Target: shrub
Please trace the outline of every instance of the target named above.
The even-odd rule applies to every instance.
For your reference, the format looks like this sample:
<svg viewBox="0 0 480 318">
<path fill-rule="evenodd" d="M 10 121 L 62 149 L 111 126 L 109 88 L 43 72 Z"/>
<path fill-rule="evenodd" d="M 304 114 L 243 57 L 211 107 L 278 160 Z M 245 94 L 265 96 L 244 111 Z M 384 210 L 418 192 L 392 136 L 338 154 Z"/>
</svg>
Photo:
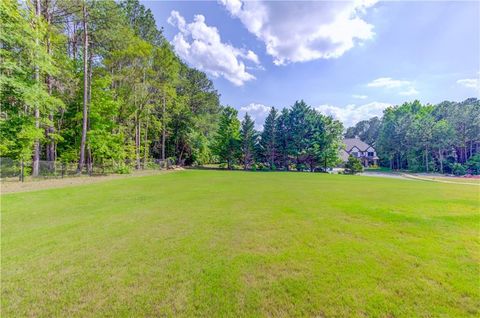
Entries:
<svg viewBox="0 0 480 318">
<path fill-rule="evenodd" d="M 120 174 L 127 174 L 131 173 L 131 170 L 129 166 L 124 164 L 119 165 L 115 170 L 115 173 Z"/>
<path fill-rule="evenodd" d="M 305 164 L 301 163 L 297 163 L 295 167 L 297 171 L 303 171 L 308 170 L 307 166 Z"/>
<path fill-rule="evenodd" d="M 469 159 L 466 164 L 470 173 L 472 174 L 479 175 L 480 173 L 480 154 L 476 154 Z"/>
<path fill-rule="evenodd" d="M 458 176 L 467 174 L 466 173 L 466 168 L 462 165 L 458 163 L 454 163 L 452 167 L 452 172 L 453 174 Z"/>
<path fill-rule="evenodd" d="M 363 167 L 359 159 L 355 157 L 350 155 L 346 164 L 345 165 L 345 173 L 348 174 L 355 174 L 363 171 Z"/>
</svg>

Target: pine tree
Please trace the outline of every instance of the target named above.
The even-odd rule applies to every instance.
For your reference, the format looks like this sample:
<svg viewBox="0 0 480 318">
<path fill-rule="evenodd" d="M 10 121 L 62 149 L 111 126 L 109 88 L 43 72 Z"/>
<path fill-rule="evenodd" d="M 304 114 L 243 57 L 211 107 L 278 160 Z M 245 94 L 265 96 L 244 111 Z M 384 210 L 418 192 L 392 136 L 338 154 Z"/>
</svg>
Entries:
<svg viewBox="0 0 480 318">
<path fill-rule="evenodd" d="M 241 157 L 244 168 L 246 171 L 250 167 L 254 160 L 254 154 L 256 142 L 256 133 L 254 127 L 254 122 L 248 114 L 247 112 L 241 124 L 241 150 L 242 154 Z"/>
<path fill-rule="evenodd" d="M 278 117 L 276 121 L 275 128 L 275 146 L 277 158 L 277 161 L 282 168 L 286 170 L 289 170 L 290 159 L 289 154 L 290 154 L 291 140 L 289 120 L 289 115 L 290 113 L 288 109 L 284 108 L 281 113 Z"/>
<path fill-rule="evenodd" d="M 275 161 L 277 156 L 276 145 L 276 130 L 277 110 L 273 107 L 272 107 L 265 121 L 262 134 L 261 135 L 260 149 L 263 160 L 268 163 L 272 170 L 275 166 Z"/>
<path fill-rule="evenodd" d="M 363 167 L 359 159 L 351 155 L 350 155 L 347 162 L 345 164 L 345 173 L 350 174 L 355 174 L 363 171 Z"/>
</svg>

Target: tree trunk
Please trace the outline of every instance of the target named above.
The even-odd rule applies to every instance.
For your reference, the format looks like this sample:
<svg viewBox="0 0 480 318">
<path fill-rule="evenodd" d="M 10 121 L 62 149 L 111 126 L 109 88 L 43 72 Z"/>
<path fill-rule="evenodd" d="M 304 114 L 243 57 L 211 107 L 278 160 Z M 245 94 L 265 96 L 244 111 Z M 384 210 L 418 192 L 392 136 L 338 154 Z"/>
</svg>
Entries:
<svg viewBox="0 0 480 318">
<path fill-rule="evenodd" d="M 182 159 L 183 161 L 183 155 L 185 151 L 185 143 L 182 143 L 182 147 L 178 158 L 178 162 L 177 163 L 182 166 L 183 166 Z"/>
<path fill-rule="evenodd" d="M 148 113 L 147 116 L 145 131 L 144 146 L 144 152 L 143 167 L 145 170 L 146 161 L 147 163 L 148 151 L 148 124 L 149 122 L 148 117 Z"/>
<path fill-rule="evenodd" d="M 443 164 L 442 151 L 443 150 L 439 149 L 439 158 L 440 166 L 440 170 L 442 174 L 444 173 Z"/>
<path fill-rule="evenodd" d="M 165 153 L 166 127 L 165 117 L 166 107 L 165 92 L 163 92 L 163 102 L 162 121 L 162 144 L 161 153 L 162 159 L 164 162 L 165 158 Z"/>
<path fill-rule="evenodd" d="M 430 172 L 429 171 L 428 162 L 428 149 L 426 145 L 425 150 L 425 157 L 426 173 Z"/>
<path fill-rule="evenodd" d="M 88 69 L 88 95 L 87 102 L 88 100 L 88 105 L 91 105 L 92 89 L 93 66 L 93 44 L 90 48 L 89 52 Z M 93 158 L 90 144 L 88 143 L 86 144 L 87 150 L 87 170 L 89 175 L 91 175 L 93 171 Z M 90 129 L 91 129 L 90 124 L 90 117 L 91 107 L 88 107 L 87 114 L 87 134 Z"/>
<path fill-rule="evenodd" d="M 33 177 L 37 177 L 39 174 L 40 147 L 40 143 L 37 137 L 34 142 L 34 144 L 32 174 Z M 40 127 L 40 113 L 38 103 L 40 101 L 36 101 L 34 109 L 35 127 L 38 130 Z M 35 4 L 36 8 L 35 14 L 37 19 L 37 23 L 36 25 L 37 29 L 40 28 L 39 23 L 41 12 L 41 0 L 35 0 Z M 35 67 L 35 80 L 38 86 L 40 83 L 40 72 L 38 64 Z M 36 47 L 38 47 L 39 43 L 38 34 L 35 39 Z M 38 63 L 38 61 L 35 62 Z"/>
<path fill-rule="evenodd" d="M 83 53 L 84 75 L 84 83 L 83 109 L 82 132 L 80 150 L 79 161 L 78 163 L 77 174 L 80 174 L 83 169 L 85 161 L 85 150 L 87 130 L 88 104 L 88 42 L 89 44 L 88 35 L 87 10 L 85 1 L 83 4 L 83 23 L 84 33 Z"/>
<path fill-rule="evenodd" d="M 136 159 L 136 168 L 138 171 L 141 167 L 140 158 L 140 133 L 141 135 L 140 126 L 140 121 L 138 113 L 138 111 L 136 111 L 135 120 L 135 139 Z"/>
<path fill-rule="evenodd" d="M 55 145 L 55 141 L 52 135 L 53 135 L 55 131 L 54 124 L 54 117 L 53 110 L 50 110 L 48 118 L 49 119 L 49 123 L 48 127 L 45 132 L 46 134 L 46 138 L 49 142 L 46 149 L 46 157 L 49 162 L 50 168 L 51 170 L 55 167 L 54 162 L 56 159 Z M 46 21 L 50 27 L 52 17 L 49 11 L 49 2 L 45 0 L 44 14 Z M 46 82 L 49 96 L 53 95 L 52 94 L 52 78 L 50 74 L 46 74 Z M 50 55 L 52 54 L 50 33 L 47 33 L 46 46 L 47 44 L 47 54 Z"/>
</svg>

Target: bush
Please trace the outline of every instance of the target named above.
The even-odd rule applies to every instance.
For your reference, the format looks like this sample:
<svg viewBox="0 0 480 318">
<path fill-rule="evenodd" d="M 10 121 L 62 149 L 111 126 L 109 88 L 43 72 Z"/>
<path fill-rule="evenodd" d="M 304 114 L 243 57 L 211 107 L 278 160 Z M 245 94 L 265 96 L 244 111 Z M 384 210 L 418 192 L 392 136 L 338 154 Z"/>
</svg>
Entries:
<svg viewBox="0 0 480 318">
<path fill-rule="evenodd" d="M 306 171 L 306 170 L 308 171 L 309 170 L 307 166 L 305 164 L 301 163 L 297 163 L 295 166 L 296 170 L 299 171 Z"/>
<path fill-rule="evenodd" d="M 355 174 L 363 171 L 363 167 L 359 159 L 355 157 L 350 155 L 346 164 L 345 165 L 345 173 L 348 174 Z"/>
<path fill-rule="evenodd" d="M 466 164 L 470 173 L 472 174 L 479 175 L 480 173 L 480 154 L 476 154 L 469 159 Z"/>
<path fill-rule="evenodd" d="M 118 174 L 127 174 L 131 173 L 131 170 L 129 166 L 124 164 L 122 164 L 117 167 L 116 168 L 114 172 Z"/>
<path fill-rule="evenodd" d="M 453 174 L 458 176 L 467 174 L 466 173 L 466 168 L 462 165 L 458 163 L 454 163 L 452 167 L 452 172 Z"/>
<path fill-rule="evenodd" d="M 277 169 L 275 164 L 272 164 L 271 166 L 271 170 L 275 171 Z"/>
</svg>

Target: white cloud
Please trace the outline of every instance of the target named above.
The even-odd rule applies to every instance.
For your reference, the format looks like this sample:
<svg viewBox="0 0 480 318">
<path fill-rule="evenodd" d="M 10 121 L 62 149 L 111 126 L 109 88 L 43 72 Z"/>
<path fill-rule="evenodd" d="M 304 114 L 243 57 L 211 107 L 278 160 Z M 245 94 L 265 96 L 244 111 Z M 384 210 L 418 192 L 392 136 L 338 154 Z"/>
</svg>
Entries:
<svg viewBox="0 0 480 318">
<path fill-rule="evenodd" d="M 399 95 L 408 96 L 420 94 L 419 93 L 414 87 L 409 87 L 407 90 L 399 92 Z"/>
<path fill-rule="evenodd" d="M 186 23 L 185 18 L 176 11 L 172 11 L 168 19 L 168 23 L 178 28 L 179 32 L 174 38 L 172 42 L 177 54 L 191 65 L 215 77 L 223 77 L 235 85 L 240 86 L 246 82 L 255 79 L 255 76 L 247 72 L 244 61 L 249 61 L 259 66 L 259 60 L 257 55 L 251 50 L 243 50 L 222 42 L 217 28 L 209 26 L 205 23 L 205 17 L 202 15 L 195 15 L 193 23 Z"/>
<path fill-rule="evenodd" d="M 470 79 L 463 79 L 457 80 L 457 84 L 463 85 L 464 86 L 468 88 L 479 89 L 480 89 L 479 81 L 478 78 L 472 78 Z"/>
<path fill-rule="evenodd" d="M 377 116 L 381 117 L 384 109 L 391 105 L 391 104 L 379 102 L 373 102 L 368 104 L 360 105 L 350 104 L 344 107 L 340 107 L 331 105 L 322 105 L 315 107 L 315 109 L 326 115 L 330 115 L 335 118 L 343 122 L 345 127 L 349 127 L 354 125 L 359 121 L 368 119 L 372 117 Z"/>
<path fill-rule="evenodd" d="M 263 125 L 267 116 L 271 109 L 271 107 L 262 104 L 256 103 L 251 103 L 248 105 L 244 106 L 239 109 L 239 119 L 242 120 L 247 112 L 252 118 L 255 122 L 255 129 L 257 130 L 261 130 L 263 129 Z"/>
<path fill-rule="evenodd" d="M 397 80 L 390 77 L 380 77 L 368 83 L 367 87 L 379 88 L 392 89 L 403 89 L 399 93 L 399 95 L 409 96 L 419 94 L 419 93 L 414 87 L 412 82 L 405 80 Z"/>
<path fill-rule="evenodd" d="M 368 87 L 373 87 L 394 88 L 403 87 L 411 84 L 409 81 L 401 80 L 396 80 L 389 77 L 380 77 L 382 78 L 378 78 L 367 84 Z"/>
<path fill-rule="evenodd" d="M 355 94 L 351 96 L 354 98 L 359 99 L 365 99 L 369 97 L 366 95 L 359 95 Z"/>
<path fill-rule="evenodd" d="M 265 1 L 219 0 L 233 17 L 237 17 L 252 34 L 265 43 L 267 53 L 274 57 L 274 63 L 278 65 L 294 62 L 304 62 L 322 58 L 326 59 L 339 57 L 362 41 L 373 39 L 373 26 L 364 21 L 361 17 L 367 9 L 375 4 L 376 0 L 357 0 L 352 2 L 338 1 L 287 2 L 277 1 Z"/>
</svg>

